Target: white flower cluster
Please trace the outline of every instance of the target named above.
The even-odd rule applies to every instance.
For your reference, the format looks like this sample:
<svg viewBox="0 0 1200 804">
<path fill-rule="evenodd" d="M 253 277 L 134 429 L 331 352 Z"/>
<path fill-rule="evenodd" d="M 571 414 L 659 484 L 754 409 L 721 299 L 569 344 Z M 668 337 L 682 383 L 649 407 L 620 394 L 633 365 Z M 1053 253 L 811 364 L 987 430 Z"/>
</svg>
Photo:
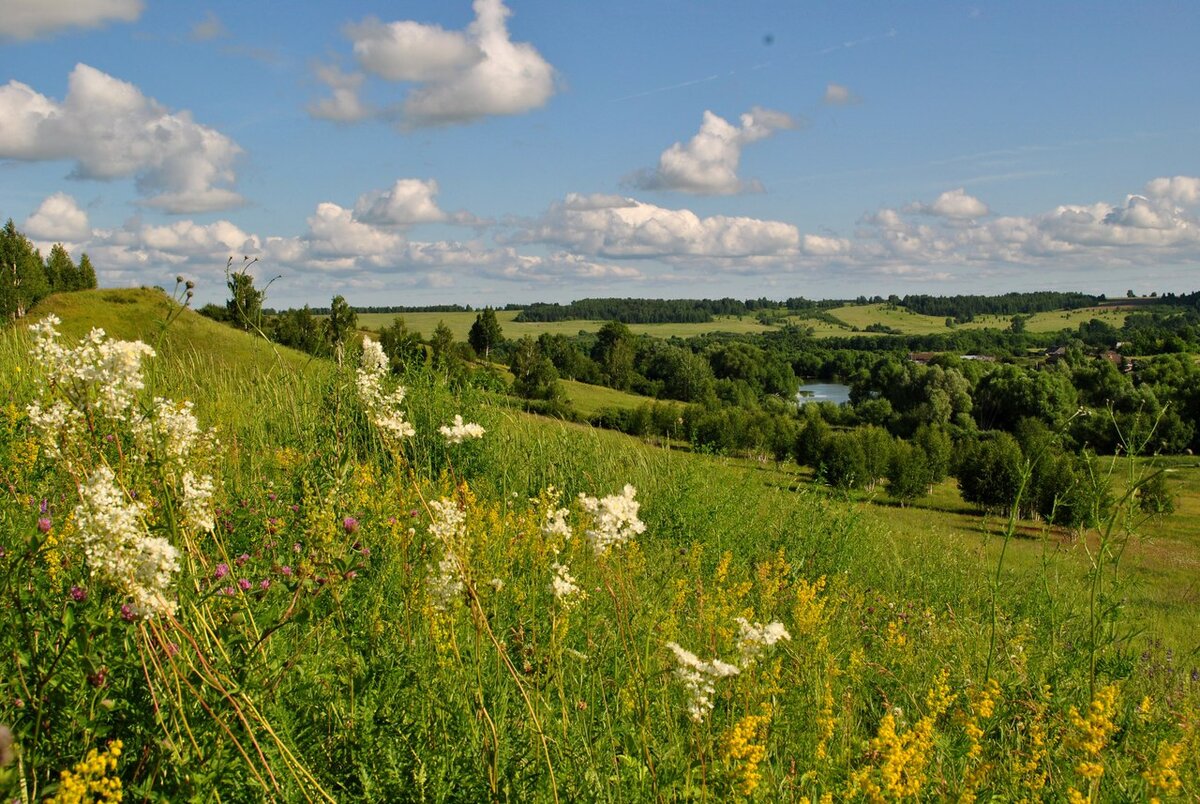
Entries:
<svg viewBox="0 0 1200 804">
<path fill-rule="evenodd" d="M 458 555 L 459 545 L 464 542 L 466 525 L 466 512 L 453 501 L 444 499 L 429 503 L 434 515 L 429 526 L 430 535 L 442 542 L 445 551 L 435 574 L 431 571 L 428 581 L 429 593 L 434 607 L 440 611 L 449 611 L 462 597 L 464 586 Z"/>
<path fill-rule="evenodd" d="M 459 444 L 468 438 L 482 438 L 486 431 L 483 427 L 476 423 L 464 423 L 462 416 L 455 414 L 453 425 L 449 426 L 444 425 L 439 427 L 439 431 L 445 438 L 448 444 Z"/>
<path fill-rule="evenodd" d="M 688 710 L 690 717 L 697 722 L 702 721 L 712 711 L 716 680 L 740 674 L 739 668 L 715 658 L 709 661 L 702 661 L 694 654 L 671 641 L 667 646 L 675 655 L 678 665 L 675 674 L 682 682 L 690 695 Z"/>
<path fill-rule="evenodd" d="M 135 394 L 144 387 L 141 372 L 142 357 L 153 357 L 156 352 L 142 341 L 110 341 L 102 329 L 96 328 L 73 349 L 59 344 L 57 326 L 61 321 L 52 314 L 30 328 L 35 334 L 34 357 L 46 370 L 51 384 L 58 387 L 78 407 L 95 407 L 105 417 L 114 420 L 123 420 L 135 400 Z"/>
<path fill-rule="evenodd" d="M 193 411 L 193 404 L 190 400 L 179 403 L 156 396 L 153 401 L 153 412 L 147 416 L 140 416 L 134 420 L 132 428 L 135 442 L 139 447 L 142 455 L 154 455 L 164 462 L 179 467 L 186 466 L 189 458 L 204 435 Z"/>
<path fill-rule="evenodd" d="M 87 338 L 72 349 L 60 343 L 57 327 L 61 322 L 56 316 L 50 315 L 30 328 L 34 335 L 33 356 L 47 373 L 48 391 L 56 392 L 61 396 L 46 406 L 39 400 L 28 406 L 28 415 L 43 447 L 52 458 L 66 458 L 60 446 L 77 441 L 82 436 L 90 411 L 114 422 L 125 419 L 138 391 L 144 387 L 141 375 L 141 358 L 154 355 L 153 349 L 141 342 L 109 341 L 102 329 L 93 329 Z"/>
<path fill-rule="evenodd" d="M 735 621 L 738 625 L 740 630 L 738 645 L 741 659 L 740 663 L 743 668 L 748 667 L 756 661 L 762 653 L 781 641 L 791 639 L 790 634 L 781 622 L 775 621 L 765 624 L 753 623 L 739 616 Z"/>
<path fill-rule="evenodd" d="M 214 494 L 214 483 L 209 475 L 195 475 L 192 471 L 183 473 L 182 480 L 183 497 L 181 507 L 185 522 L 199 532 L 211 532 L 215 526 L 212 501 Z"/>
<path fill-rule="evenodd" d="M 356 383 L 359 396 L 367 410 L 373 424 L 383 432 L 385 438 L 394 442 L 415 435 L 415 428 L 405 419 L 400 407 L 406 392 L 404 386 L 398 386 L 389 394 L 383 391 L 383 380 L 389 368 L 389 361 L 379 343 L 369 338 L 364 338 L 361 364 L 356 373 Z"/>
<path fill-rule="evenodd" d="M 614 545 L 618 545 L 645 531 L 646 526 L 638 517 L 640 503 L 634 500 L 636 489 L 631 485 L 625 484 L 622 495 L 612 495 L 599 499 L 580 494 L 580 502 L 583 508 L 594 516 L 594 526 L 585 532 L 597 555 L 605 553 Z"/>
<path fill-rule="evenodd" d="M 551 566 L 554 575 L 551 581 L 550 588 L 556 600 L 565 608 L 570 608 L 573 604 L 586 597 L 586 593 L 578 585 L 576 579 L 569 573 L 569 567 L 556 561 Z"/>
<path fill-rule="evenodd" d="M 81 501 L 73 511 L 78 530 L 77 538 L 86 557 L 92 575 L 116 587 L 129 598 L 131 607 L 138 614 L 145 617 L 172 614 L 176 606 L 170 590 L 174 574 L 179 571 L 178 552 L 166 539 L 150 536 L 144 524 L 145 505 L 128 500 L 108 466 L 100 465 L 80 488 Z"/>
</svg>

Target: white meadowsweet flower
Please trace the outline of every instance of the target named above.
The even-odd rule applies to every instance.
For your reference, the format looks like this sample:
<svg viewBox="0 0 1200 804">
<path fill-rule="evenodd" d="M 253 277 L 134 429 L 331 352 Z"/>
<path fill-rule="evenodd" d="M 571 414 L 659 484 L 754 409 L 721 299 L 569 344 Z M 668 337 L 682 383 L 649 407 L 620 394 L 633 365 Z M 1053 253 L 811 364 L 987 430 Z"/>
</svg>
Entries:
<svg viewBox="0 0 1200 804">
<path fill-rule="evenodd" d="M 569 567 L 558 562 L 553 562 L 551 568 L 554 574 L 550 584 L 550 588 L 555 598 L 564 608 L 568 608 L 587 595 L 569 572 Z"/>
<path fill-rule="evenodd" d="M 447 550 L 446 555 L 439 561 L 437 574 L 430 574 L 427 583 L 432 604 L 438 611 L 449 612 L 462 598 L 464 586 L 457 559 L 452 551 Z"/>
<path fill-rule="evenodd" d="M 774 621 L 766 624 L 749 622 L 746 618 L 739 617 L 734 620 L 739 626 L 740 632 L 738 643 L 742 667 L 747 667 L 754 663 L 762 653 L 781 641 L 792 639 L 782 622 Z"/>
<path fill-rule="evenodd" d="M 55 401 L 47 408 L 43 408 L 40 402 L 35 402 L 28 406 L 27 414 L 42 446 L 50 457 L 55 458 L 63 457 L 60 445 L 71 443 L 82 437 L 85 430 L 85 414 L 69 402 L 60 399 Z"/>
<path fill-rule="evenodd" d="M 144 455 L 150 454 L 177 467 L 185 466 L 204 434 L 193 412 L 192 401 L 177 402 L 167 399 L 154 397 L 152 414 L 136 418 L 132 426 L 135 441 Z"/>
<path fill-rule="evenodd" d="M 675 673 L 689 693 L 690 697 L 688 708 L 689 715 L 696 723 L 704 720 L 714 707 L 715 682 L 719 679 L 739 674 L 739 668 L 715 658 L 709 661 L 702 661 L 696 655 L 673 642 L 666 645 L 674 654 L 678 665 Z"/>
<path fill-rule="evenodd" d="M 215 524 L 212 503 L 214 492 L 213 478 L 206 475 L 198 476 L 188 470 L 182 477 L 183 495 L 181 506 L 185 523 L 200 533 L 214 530 Z"/>
<path fill-rule="evenodd" d="M 620 545 L 634 536 L 643 533 L 647 527 L 638 517 L 640 503 L 634 500 L 636 490 L 632 485 L 626 484 L 621 495 L 612 495 L 599 499 L 580 494 L 580 502 L 583 508 L 594 516 L 594 527 L 585 532 L 597 555 L 605 553 L 614 545 Z"/>
<path fill-rule="evenodd" d="M 35 337 L 33 352 L 35 360 L 45 369 L 51 388 L 56 388 L 79 412 L 94 410 L 107 419 L 122 422 L 135 401 L 136 394 L 144 388 L 141 369 L 142 358 L 155 356 L 154 349 L 139 341 L 115 341 L 108 339 L 103 330 L 95 327 L 76 347 L 68 348 L 59 343 L 58 318 L 49 316 L 30 327 Z"/>
<path fill-rule="evenodd" d="M 464 423 L 462 416 L 455 414 L 453 425 L 449 426 L 444 425 L 439 427 L 439 431 L 445 438 L 448 444 L 459 444 L 468 438 L 482 438 L 486 431 L 483 427 L 476 423 Z"/>
<path fill-rule="evenodd" d="M 80 488 L 81 501 L 74 510 L 78 540 L 93 576 L 117 588 L 128 597 L 135 612 L 147 618 L 173 613 L 176 607 L 170 588 L 175 574 L 179 571 L 178 552 L 166 539 L 150 536 L 144 525 L 145 505 L 128 500 L 108 466 L 100 465 Z"/>
<path fill-rule="evenodd" d="M 379 343 L 364 337 L 362 358 L 356 373 L 356 385 L 359 396 L 373 424 L 390 440 L 394 442 L 415 435 L 415 429 L 405 418 L 400 406 L 405 397 L 405 389 L 401 386 L 396 388 L 389 394 L 384 394 L 383 381 L 389 369 L 389 362 Z"/>
<path fill-rule="evenodd" d="M 433 515 L 429 528 L 430 534 L 449 546 L 457 543 L 465 535 L 466 521 L 466 512 L 455 501 L 443 499 L 430 502 Z"/>
</svg>

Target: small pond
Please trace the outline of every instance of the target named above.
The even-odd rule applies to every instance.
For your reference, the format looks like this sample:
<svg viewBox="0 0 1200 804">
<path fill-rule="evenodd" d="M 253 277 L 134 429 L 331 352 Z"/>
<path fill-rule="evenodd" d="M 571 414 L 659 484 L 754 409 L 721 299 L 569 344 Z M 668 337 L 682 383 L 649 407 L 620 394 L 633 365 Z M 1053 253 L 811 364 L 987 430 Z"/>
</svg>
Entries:
<svg viewBox="0 0 1200 804">
<path fill-rule="evenodd" d="M 831 402 L 839 405 L 848 402 L 850 398 L 850 387 L 841 383 L 821 382 L 807 382 L 800 385 L 796 396 L 798 404 L 802 405 L 812 402 Z"/>
</svg>

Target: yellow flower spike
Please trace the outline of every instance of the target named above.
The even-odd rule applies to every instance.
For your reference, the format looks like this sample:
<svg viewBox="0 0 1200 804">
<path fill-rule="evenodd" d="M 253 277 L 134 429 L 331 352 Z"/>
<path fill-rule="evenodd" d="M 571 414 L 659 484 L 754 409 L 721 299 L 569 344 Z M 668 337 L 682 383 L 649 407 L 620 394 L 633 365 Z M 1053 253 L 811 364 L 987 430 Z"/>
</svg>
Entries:
<svg viewBox="0 0 1200 804">
<path fill-rule="evenodd" d="M 769 712 L 762 715 L 747 715 L 737 722 L 724 738 L 724 757 L 731 769 L 731 773 L 740 795 L 750 797 L 761 781 L 759 767 L 766 756 L 766 731 L 771 718 Z"/>
<path fill-rule="evenodd" d="M 1185 738 L 1174 743 L 1160 742 L 1154 764 L 1142 773 L 1151 794 L 1150 802 L 1160 802 L 1159 796 L 1170 796 L 1179 792 L 1183 786 L 1177 768 L 1181 760 L 1185 746 Z"/>
<path fill-rule="evenodd" d="M 90 750 L 85 759 L 76 764 L 72 770 L 61 771 L 59 786 L 55 796 L 47 800 L 51 804 L 105 804 L 123 801 L 122 783 L 115 773 L 123 745 L 119 739 L 110 744 L 103 753 L 95 749 Z"/>
</svg>

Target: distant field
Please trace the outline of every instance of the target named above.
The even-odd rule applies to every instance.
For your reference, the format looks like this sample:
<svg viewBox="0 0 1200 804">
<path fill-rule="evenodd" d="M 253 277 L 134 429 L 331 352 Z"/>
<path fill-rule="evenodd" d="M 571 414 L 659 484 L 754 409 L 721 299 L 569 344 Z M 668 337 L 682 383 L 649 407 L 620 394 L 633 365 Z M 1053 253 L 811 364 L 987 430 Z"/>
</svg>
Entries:
<svg viewBox="0 0 1200 804">
<path fill-rule="evenodd" d="M 857 327 L 861 330 L 872 324 L 883 324 L 906 334 L 935 334 L 948 332 L 944 317 L 920 315 L 905 309 L 882 304 L 848 305 L 832 310 L 831 314 L 851 327 Z M 1095 318 L 1106 322 L 1118 328 L 1124 323 L 1128 310 L 1112 306 L 1101 306 L 1068 311 L 1054 311 L 1034 314 L 1025 324 L 1029 332 L 1052 332 L 1067 328 L 1075 329 L 1079 324 Z M 1006 329 L 1011 324 L 1011 316 L 981 315 L 975 321 L 955 327 L 965 329 Z M 849 334 L 845 331 L 817 322 L 810 322 L 818 325 L 815 332 L 818 337 Z"/>
<path fill-rule="evenodd" d="M 472 312 L 421 312 L 400 314 L 382 313 L 359 313 L 358 320 L 361 328 L 376 331 L 391 324 L 398 317 L 403 318 L 408 328 L 428 337 L 440 322 L 444 322 L 454 334 L 456 340 L 465 341 L 478 313 Z M 707 323 L 631 324 L 632 332 L 664 338 L 693 336 L 712 332 L 753 333 L 770 331 L 772 327 L 762 325 L 749 315 L 739 320 L 735 317 L 723 317 Z M 537 336 L 543 333 L 574 335 L 584 332 L 597 332 L 607 322 L 592 320 L 572 320 L 557 322 L 518 323 L 514 321 L 518 311 L 497 311 L 496 316 L 506 339 L 518 339 L 525 335 Z"/>
<path fill-rule="evenodd" d="M 882 324 L 906 334 L 935 334 L 948 332 L 944 317 L 922 315 L 882 303 L 863 305 L 848 305 L 830 310 L 831 315 L 845 323 L 844 328 L 814 319 L 791 317 L 789 323 L 812 328 L 816 338 L 876 334 L 862 331 L 872 324 Z M 397 318 L 403 318 L 410 329 L 428 338 L 440 321 L 448 325 L 457 341 L 465 341 L 477 312 L 418 312 L 401 314 L 381 313 L 361 313 L 358 317 L 360 328 L 375 332 L 389 325 Z M 706 323 L 633 324 L 629 326 L 633 332 L 663 338 L 680 337 L 685 338 L 715 332 L 750 334 L 771 331 L 774 327 L 761 324 L 751 316 L 736 317 L 728 316 Z M 1027 323 L 1028 332 L 1040 333 L 1078 327 L 1080 323 L 1096 318 L 1120 328 L 1130 310 L 1114 305 L 1034 314 Z M 514 321 L 519 311 L 496 311 L 505 338 L 517 339 L 525 335 L 536 337 L 543 333 L 573 335 L 596 332 L 607 322 L 596 320 L 572 320 L 556 322 L 518 323 Z M 957 326 L 963 329 L 1007 329 L 1012 316 L 982 315 L 972 322 Z"/>
</svg>

